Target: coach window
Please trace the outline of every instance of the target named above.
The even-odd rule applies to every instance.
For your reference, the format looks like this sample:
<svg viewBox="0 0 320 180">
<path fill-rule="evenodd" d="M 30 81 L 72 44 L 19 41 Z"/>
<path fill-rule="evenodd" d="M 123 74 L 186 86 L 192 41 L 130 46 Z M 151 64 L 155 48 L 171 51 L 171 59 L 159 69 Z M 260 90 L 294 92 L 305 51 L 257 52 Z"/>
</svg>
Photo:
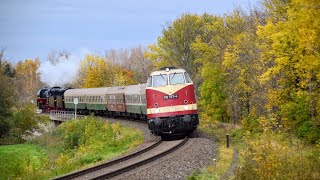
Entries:
<svg viewBox="0 0 320 180">
<path fill-rule="evenodd" d="M 183 84 L 185 83 L 183 73 L 173 73 L 169 75 L 170 79 L 170 84 L 172 85 L 179 84 Z"/>
<path fill-rule="evenodd" d="M 141 100 L 142 104 L 146 104 L 146 96 L 144 94 L 142 97 L 141 95 Z"/>
<path fill-rule="evenodd" d="M 153 86 L 156 87 L 160 86 L 164 86 L 168 84 L 167 81 L 167 74 L 162 74 L 158 75 L 154 75 L 153 78 Z"/>
<path fill-rule="evenodd" d="M 147 81 L 147 87 L 151 87 L 152 85 L 152 76 L 150 76 Z"/>
</svg>

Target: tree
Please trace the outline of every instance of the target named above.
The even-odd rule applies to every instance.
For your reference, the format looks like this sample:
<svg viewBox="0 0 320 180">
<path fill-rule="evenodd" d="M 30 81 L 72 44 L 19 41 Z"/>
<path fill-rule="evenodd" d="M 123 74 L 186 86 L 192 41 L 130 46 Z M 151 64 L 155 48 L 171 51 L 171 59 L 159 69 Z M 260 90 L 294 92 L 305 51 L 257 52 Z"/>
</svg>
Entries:
<svg viewBox="0 0 320 180">
<path fill-rule="evenodd" d="M 250 13 L 250 17 L 240 9 L 236 9 L 230 14 L 223 17 L 215 16 L 205 16 L 204 14 L 202 18 L 205 23 L 203 34 L 200 34 L 192 45 L 192 48 L 195 54 L 196 60 L 199 65 L 200 76 L 203 81 L 200 88 L 200 93 L 201 97 L 200 104 L 204 107 L 207 114 L 217 120 L 223 121 L 227 121 L 231 120 L 235 123 L 244 118 L 253 114 L 259 117 L 259 113 L 255 114 L 254 112 L 262 112 L 261 108 L 258 92 L 262 90 L 259 87 L 259 81 L 257 77 L 260 72 L 258 58 L 259 54 L 259 50 L 257 46 L 257 37 L 255 33 L 257 24 L 263 21 L 263 16 L 253 9 Z"/>
<path fill-rule="evenodd" d="M 227 44 L 227 38 L 224 37 L 225 32 L 224 24 L 224 20 L 222 17 L 214 16 L 206 16 L 206 24 L 204 28 L 206 33 L 198 37 L 194 43 L 192 43 L 192 49 L 195 54 L 196 59 L 195 60 L 199 65 L 199 72 L 201 78 L 203 82 L 200 87 L 200 104 L 204 112 L 215 120 L 219 120 L 223 122 L 227 121 L 230 118 L 227 114 L 227 106 L 226 102 L 227 96 L 226 85 L 225 81 L 226 81 L 225 71 L 222 67 L 223 55 L 224 50 Z"/>
<path fill-rule="evenodd" d="M 100 56 L 94 55 L 87 55 L 80 63 L 80 67 L 77 78 L 77 84 L 81 87 L 87 88 L 100 87 L 121 86 L 126 85 L 130 85 L 136 83 L 133 79 L 133 74 L 130 70 L 123 68 L 116 64 L 113 64 L 108 60 Z"/>
<path fill-rule="evenodd" d="M 12 112 L 11 108 L 14 104 L 14 91 L 15 93 L 14 86 L 14 79 L 10 76 L 14 76 L 14 74 L 7 72 L 14 72 L 12 65 L 8 62 L 4 60 L 4 50 L 2 50 L 0 56 L 0 85 L 0 138 L 3 138 L 6 134 L 7 136 L 11 126 L 11 124 L 8 118 L 11 116 Z"/>
<path fill-rule="evenodd" d="M 154 67 L 153 62 L 148 59 L 148 58 L 144 56 L 147 51 L 147 49 L 142 47 L 143 46 L 137 46 L 139 47 L 135 47 L 128 49 L 124 49 L 114 50 L 116 49 L 107 50 L 105 56 L 108 61 L 113 65 L 117 65 L 124 69 L 126 69 L 132 72 L 133 74 L 133 81 L 141 83 L 145 83 L 147 79 L 150 74 L 154 69 Z"/>
<path fill-rule="evenodd" d="M 106 86 L 111 83 L 111 71 L 110 64 L 107 63 L 103 57 L 94 55 L 87 55 L 80 63 L 80 68 L 78 72 L 77 81 L 80 86 L 80 87 L 87 88 L 98 87 L 102 87 Z"/>
<path fill-rule="evenodd" d="M 4 75 L 1 69 L 0 70 L 0 115 L 0 138 L 1 138 L 9 132 L 10 128 L 10 122 L 8 119 L 12 113 L 11 108 L 14 104 L 14 93 L 13 81 L 11 78 Z"/>
<path fill-rule="evenodd" d="M 229 107 L 233 122 L 237 123 L 240 120 L 246 119 L 249 117 L 257 118 L 265 113 L 264 108 L 263 88 L 260 87 L 260 82 L 258 77 L 262 74 L 261 64 L 258 60 L 260 51 L 258 47 L 258 39 L 256 33 L 256 27 L 261 24 L 257 19 L 261 16 L 256 16 L 256 13 L 249 16 L 240 10 L 235 10 L 233 14 L 226 17 L 226 23 L 229 36 L 229 42 L 225 49 L 223 61 L 222 65 L 226 70 L 228 89 L 228 95 L 227 104 L 231 107 Z"/>
<path fill-rule="evenodd" d="M 279 15 L 277 11 L 270 17 L 266 26 L 260 27 L 258 33 L 260 37 L 264 42 L 262 48 L 265 56 L 272 57 L 270 61 L 272 64 L 261 77 L 264 83 L 270 83 L 270 89 L 268 95 L 268 108 L 272 110 L 272 117 L 276 118 L 279 123 L 285 123 L 294 129 L 299 136 L 304 137 L 313 142 L 320 138 L 320 124 L 318 120 L 319 109 L 320 105 L 319 100 L 320 90 L 319 92 L 320 57 L 319 42 L 320 34 L 319 22 L 320 15 L 318 1 L 311 1 L 307 0 L 303 1 L 293 0 L 291 1 L 285 1 L 285 7 L 280 7 L 275 9 L 283 9 Z M 271 3 L 272 7 L 282 6 L 277 0 L 272 1 L 266 1 Z M 271 12 L 274 11 L 267 6 Z M 273 18 L 279 16 L 283 18 Z M 308 137 L 311 133 L 312 136 Z"/>
<path fill-rule="evenodd" d="M 196 38 L 204 33 L 204 28 L 205 21 L 202 20 L 202 17 L 196 14 L 183 14 L 180 18 L 175 20 L 172 24 L 168 24 L 162 31 L 162 36 L 158 38 L 157 44 L 149 46 L 150 52 L 146 53 L 147 57 L 155 62 L 155 65 L 159 68 L 165 66 L 175 66 L 183 68 L 187 70 L 191 76 L 195 83 L 195 85 L 199 85 L 199 80 L 196 79 L 198 65 L 195 61 L 195 55 L 191 47 L 192 43 L 196 40 Z M 208 16 L 210 15 L 205 14 L 204 17 Z"/>
<path fill-rule="evenodd" d="M 10 119 L 11 119 L 12 126 L 10 130 L 10 135 L 15 139 L 16 143 L 20 143 L 24 141 L 25 141 L 25 137 L 27 137 L 31 135 L 36 131 L 41 131 L 41 123 L 45 123 L 45 119 L 41 118 L 41 116 L 38 116 L 34 111 L 35 108 L 33 104 L 29 103 L 23 106 L 23 107 L 18 109 L 13 115 Z"/>
<path fill-rule="evenodd" d="M 40 59 L 30 60 L 31 59 L 23 61 L 17 63 L 16 68 L 16 86 L 19 91 L 17 98 L 18 103 L 19 102 L 21 108 L 24 104 L 31 102 L 29 101 L 36 101 L 36 93 L 39 89 L 41 85 L 40 79 L 40 75 L 38 71 L 38 70 L 40 63 Z"/>
<path fill-rule="evenodd" d="M 148 51 L 146 49 L 140 46 L 139 47 L 131 48 L 130 51 L 130 56 L 128 60 L 128 65 L 126 68 L 133 72 L 133 79 L 137 82 L 141 83 L 145 83 L 149 76 L 152 71 L 155 70 L 154 67 L 153 62 L 149 60 L 149 59 L 145 57 L 145 53 Z"/>
</svg>

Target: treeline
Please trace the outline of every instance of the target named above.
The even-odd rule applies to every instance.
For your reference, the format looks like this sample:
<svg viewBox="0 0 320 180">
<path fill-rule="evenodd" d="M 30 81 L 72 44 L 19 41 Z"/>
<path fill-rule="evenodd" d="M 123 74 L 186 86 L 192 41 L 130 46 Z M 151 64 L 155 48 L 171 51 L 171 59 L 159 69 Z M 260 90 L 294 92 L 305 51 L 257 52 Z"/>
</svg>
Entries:
<svg viewBox="0 0 320 180">
<path fill-rule="evenodd" d="M 212 117 L 212 119 L 224 122 L 241 123 L 250 131 L 260 131 L 264 128 L 276 129 L 281 127 L 313 143 L 320 139 L 320 123 L 319 119 L 320 107 L 320 92 L 319 88 L 320 82 L 320 0 L 263 0 L 261 6 L 245 11 L 241 9 L 236 9 L 231 13 L 223 16 L 188 14 L 183 15 L 164 28 L 156 44 L 150 46 L 147 55 L 158 67 L 165 65 L 174 65 L 185 68 L 190 72 L 198 89 L 198 93 L 202 110 L 206 117 Z"/>
<path fill-rule="evenodd" d="M 51 86 L 40 80 L 42 75 L 39 70 L 42 62 L 37 58 L 21 61 L 15 64 L 9 59 L 5 59 L 5 49 L 0 50 L 0 140 L 0 144 L 22 143 L 26 137 L 41 128 L 40 123 L 45 120 L 35 114 L 36 102 L 36 94 L 39 89 Z M 65 84 L 54 84 L 56 86 L 79 88 L 107 87 L 128 85 L 140 83 L 144 83 L 154 67 L 152 62 L 144 57 L 146 49 L 140 46 L 131 49 L 107 50 L 104 55 L 92 54 L 87 54 L 80 62 L 80 66 L 77 72 L 76 78 L 72 81 Z M 60 72 L 59 69 L 55 69 L 59 63 L 63 63 L 66 61 L 71 61 L 76 60 L 69 58 L 73 55 L 66 50 L 58 50 L 49 53 L 47 60 L 54 70 L 53 75 Z M 45 71 L 51 71 L 48 67 Z"/>
<path fill-rule="evenodd" d="M 153 63 L 148 59 L 143 56 L 146 51 L 146 49 L 140 46 L 135 48 L 114 50 L 115 49 L 107 50 L 104 56 L 91 54 L 87 55 L 80 63 L 80 67 L 78 71 L 78 74 L 73 85 L 75 87 L 87 88 L 100 87 L 106 87 L 119 86 L 130 85 L 140 83 L 146 83 L 146 81 L 151 72 L 154 68 Z"/>
</svg>

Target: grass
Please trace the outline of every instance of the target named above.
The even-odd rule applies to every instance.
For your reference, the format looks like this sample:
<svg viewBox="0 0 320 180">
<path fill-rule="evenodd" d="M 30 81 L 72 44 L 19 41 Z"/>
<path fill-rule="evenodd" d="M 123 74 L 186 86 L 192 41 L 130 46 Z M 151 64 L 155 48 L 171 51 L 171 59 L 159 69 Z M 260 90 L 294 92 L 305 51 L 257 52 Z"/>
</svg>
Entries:
<svg viewBox="0 0 320 180">
<path fill-rule="evenodd" d="M 0 179 L 34 179 L 35 175 L 40 171 L 44 169 L 41 168 L 46 165 L 47 161 L 46 162 L 47 157 L 44 149 L 32 144 L 20 144 L 18 145 L 12 145 L 0 146 Z"/>
<path fill-rule="evenodd" d="M 217 155 L 215 159 L 213 159 L 213 163 L 209 166 L 199 171 L 194 172 L 188 179 L 195 179 L 199 180 L 204 179 L 219 179 L 227 172 L 231 165 L 233 161 L 233 157 L 235 150 L 242 147 L 241 140 L 237 133 L 240 127 L 227 124 L 216 122 L 213 123 L 208 121 L 202 121 L 200 124 L 199 129 L 207 133 L 213 137 L 218 144 L 217 151 Z M 230 144 L 229 148 L 226 147 L 226 134 L 230 134 Z"/>
<path fill-rule="evenodd" d="M 31 140 L 26 144 L 4 146 L 0 146 L 0 179 L 47 179 L 58 176 L 93 165 L 100 162 L 113 158 L 129 151 L 137 146 L 144 140 L 141 132 L 132 128 L 124 127 L 118 124 L 103 123 L 100 118 L 90 117 L 87 119 L 70 121 L 63 124 L 53 131 L 44 134 Z"/>
</svg>

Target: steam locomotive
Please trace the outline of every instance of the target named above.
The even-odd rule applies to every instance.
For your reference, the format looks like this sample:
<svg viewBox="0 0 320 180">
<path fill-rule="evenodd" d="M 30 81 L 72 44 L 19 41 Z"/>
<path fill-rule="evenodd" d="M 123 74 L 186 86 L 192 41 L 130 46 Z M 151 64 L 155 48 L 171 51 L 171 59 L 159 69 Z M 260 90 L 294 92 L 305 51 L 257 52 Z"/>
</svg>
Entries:
<svg viewBox="0 0 320 180">
<path fill-rule="evenodd" d="M 61 110 L 74 111 L 75 107 L 73 103 L 74 99 L 78 98 L 77 113 L 83 114 L 87 114 L 91 113 L 99 115 L 104 115 L 118 117 L 138 118 L 147 121 L 148 127 L 151 133 L 158 136 L 184 133 L 191 133 L 196 129 L 199 123 L 196 100 L 193 83 L 188 74 L 184 69 L 180 69 L 173 67 L 166 67 L 156 71 L 152 72 L 149 77 L 146 84 L 141 84 L 126 86 L 94 88 L 68 89 L 58 87 L 44 88 L 38 91 L 37 96 L 37 100 L 38 108 L 45 112 L 52 110 Z"/>
<path fill-rule="evenodd" d="M 63 110 L 64 108 L 63 95 L 66 90 L 67 90 L 66 88 L 56 87 L 48 87 L 50 88 L 46 88 L 40 89 L 37 93 L 37 104 L 38 108 L 42 110 L 42 112 L 48 112 L 51 110 Z"/>
</svg>

